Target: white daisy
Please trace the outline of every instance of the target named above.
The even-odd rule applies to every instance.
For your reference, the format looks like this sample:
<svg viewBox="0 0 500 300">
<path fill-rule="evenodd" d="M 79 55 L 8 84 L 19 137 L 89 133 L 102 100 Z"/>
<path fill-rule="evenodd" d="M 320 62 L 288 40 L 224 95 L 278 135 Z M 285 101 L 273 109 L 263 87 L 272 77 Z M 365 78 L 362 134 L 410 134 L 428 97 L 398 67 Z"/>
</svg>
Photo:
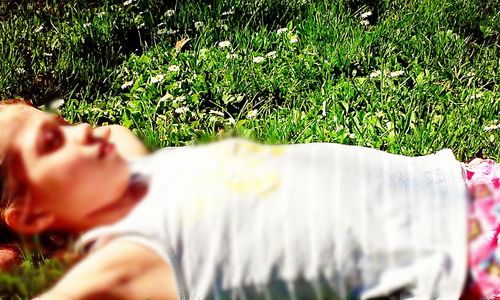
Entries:
<svg viewBox="0 0 500 300">
<path fill-rule="evenodd" d="M 483 130 L 486 132 L 498 129 L 500 129 L 500 124 L 492 124 L 494 125 L 486 126 L 485 126 Z"/>
<path fill-rule="evenodd" d="M 404 74 L 404 72 L 405 71 L 402 70 L 398 71 L 390 72 L 389 77 L 393 78 L 394 77 L 398 77 Z"/>
<path fill-rule="evenodd" d="M 178 102 L 182 102 L 186 100 L 186 97 L 184 96 L 177 96 L 174 100 L 173 102 L 176 103 Z"/>
<path fill-rule="evenodd" d="M 484 93 L 480 92 L 479 93 L 471 95 L 470 99 L 475 99 L 480 98 L 484 95 L 482 94 Z"/>
<path fill-rule="evenodd" d="M 169 11 L 168 9 L 165 13 L 166 16 L 168 17 L 172 17 L 175 13 L 175 11 L 171 9 Z"/>
<path fill-rule="evenodd" d="M 224 12 L 220 15 L 222 16 L 231 15 L 235 13 L 234 10 L 230 10 L 225 12 Z"/>
<path fill-rule="evenodd" d="M 128 81 L 124 82 L 121 86 L 121 89 L 126 89 L 128 87 L 132 86 L 134 83 L 133 79 L 132 81 Z"/>
<path fill-rule="evenodd" d="M 224 117 L 224 113 L 219 111 L 211 110 L 210 109 L 209 113 L 221 116 L 222 117 Z"/>
<path fill-rule="evenodd" d="M 250 111 L 249 111 L 246 116 L 246 118 L 251 119 L 251 118 L 255 118 L 257 115 L 257 111 L 258 113 L 257 109 L 255 109 Z"/>
<path fill-rule="evenodd" d="M 218 46 L 221 48 L 226 48 L 231 46 L 231 45 L 230 41 L 222 41 L 218 43 Z"/>
<path fill-rule="evenodd" d="M 272 58 L 270 59 L 274 59 L 278 56 L 277 55 L 276 51 L 272 51 L 268 53 L 267 52 L 266 57 Z"/>
<path fill-rule="evenodd" d="M 265 59 L 265 58 L 261 56 L 256 56 L 258 57 L 254 57 L 252 61 L 255 63 L 260 63 L 264 61 Z"/>
<path fill-rule="evenodd" d="M 180 67 L 176 65 L 172 65 L 168 67 L 168 71 L 173 72 L 178 72 L 180 68 L 178 68 Z"/>
<path fill-rule="evenodd" d="M 150 77 L 150 82 L 152 83 L 156 83 L 164 79 L 165 75 L 161 74 L 159 74 L 155 76 L 151 78 Z"/>
<path fill-rule="evenodd" d="M 128 0 L 123 3 L 124 6 L 128 6 L 128 5 L 132 4 L 133 0 Z"/>
<path fill-rule="evenodd" d="M 176 107 L 175 112 L 179 114 L 183 114 L 187 112 L 188 110 L 189 112 L 189 108 L 187 106 L 183 106 L 178 108 L 177 109 Z"/>
<path fill-rule="evenodd" d="M 367 17 L 372 15 L 372 12 L 370 11 L 366 12 L 362 14 L 361 13 L 361 18 L 366 19 L 364 18 L 368 18 Z"/>
<path fill-rule="evenodd" d="M 27 73 L 26 72 L 24 68 L 16 68 L 15 71 L 16 73 L 21 74 Z"/>
<path fill-rule="evenodd" d="M 375 78 L 381 75 L 383 73 L 379 70 L 376 70 L 372 72 L 369 76 L 371 78 Z"/>
<path fill-rule="evenodd" d="M 290 39 L 290 43 L 291 43 L 293 44 L 298 42 L 298 36 L 296 35 L 292 35 Z"/>
<path fill-rule="evenodd" d="M 200 30 L 204 25 L 204 23 L 200 21 L 198 21 L 194 23 L 195 28 L 196 30 Z"/>
<path fill-rule="evenodd" d="M 277 30 L 277 34 L 279 35 L 288 31 L 288 29 L 286 28 L 281 28 Z"/>
<path fill-rule="evenodd" d="M 368 26 L 370 24 L 368 20 L 364 20 L 360 21 L 361 25 Z"/>
</svg>

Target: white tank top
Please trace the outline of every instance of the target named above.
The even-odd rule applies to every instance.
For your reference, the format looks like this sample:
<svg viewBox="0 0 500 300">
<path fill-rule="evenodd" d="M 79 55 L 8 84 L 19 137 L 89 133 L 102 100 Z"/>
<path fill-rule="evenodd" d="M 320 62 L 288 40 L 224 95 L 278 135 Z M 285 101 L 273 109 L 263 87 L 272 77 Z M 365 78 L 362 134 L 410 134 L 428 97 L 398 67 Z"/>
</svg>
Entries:
<svg viewBox="0 0 500 300">
<path fill-rule="evenodd" d="M 229 139 L 220 142 L 181 148 L 172 151 L 162 150 L 146 158 L 131 162 L 132 171 L 149 178 L 149 193 L 125 218 L 114 224 L 89 231 L 80 238 L 80 246 L 96 240 L 98 245 L 110 240 L 121 238 L 131 239 L 155 251 L 171 265 L 174 271 L 180 299 L 336 299 L 381 297 L 399 291 L 399 298 L 424 299 L 458 299 L 465 280 L 466 268 L 466 190 L 461 167 L 448 148 L 432 155 L 408 157 L 361 147 L 327 143 L 302 144 L 279 146 L 263 145 L 242 139 Z"/>
</svg>

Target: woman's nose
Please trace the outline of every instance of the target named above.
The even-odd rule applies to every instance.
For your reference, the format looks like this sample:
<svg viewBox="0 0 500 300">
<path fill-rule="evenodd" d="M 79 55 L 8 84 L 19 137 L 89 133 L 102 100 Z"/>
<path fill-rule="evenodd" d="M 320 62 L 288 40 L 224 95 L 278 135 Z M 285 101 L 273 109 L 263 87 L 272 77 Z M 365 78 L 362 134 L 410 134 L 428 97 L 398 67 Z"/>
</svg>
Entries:
<svg viewBox="0 0 500 300">
<path fill-rule="evenodd" d="M 77 125 L 71 126 L 68 127 L 69 131 L 68 134 L 69 134 L 71 138 L 75 139 L 77 143 L 86 144 L 91 143 L 93 139 L 93 134 L 92 136 L 93 129 L 91 125 L 87 123 L 82 123 Z"/>
</svg>

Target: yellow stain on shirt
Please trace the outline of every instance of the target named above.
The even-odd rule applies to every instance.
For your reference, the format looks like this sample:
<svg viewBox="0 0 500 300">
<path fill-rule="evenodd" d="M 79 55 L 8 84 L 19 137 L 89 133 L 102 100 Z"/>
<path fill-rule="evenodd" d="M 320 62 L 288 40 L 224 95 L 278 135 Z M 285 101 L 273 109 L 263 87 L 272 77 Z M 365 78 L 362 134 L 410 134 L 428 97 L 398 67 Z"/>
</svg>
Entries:
<svg viewBox="0 0 500 300">
<path fill-rule="evenodd" d="M 235 147 L 235 153 L 244 156 L 247 155 L 257 154 L 263 151 L 263 145 L 248 141 L 241 140 L 236 142 Z"/>
<path fill-rule="evenodd" d="M 236 139 L 227 143 L 222 143 L 210 150 L 217 163 L 206 171 L 193 177 L 193 193 L 185 200 L 183 212 L 183 220 L 186 225 L 193 224 L 206 216 L 210 208 L 221 208 L 228 201 L 247 199 L 268 199 L 281 187 L 281 178 L 272 161 L 285 153 L 285 147 L 278 145 L 264 145 L 241 139 Z"/>
<path fill-rule="evenodd" d="M 269 146 L 271 151 L 272 155 L 277 156 L 282 156 L 285 152 L 285 147 L 280 145 L 272 145 L 274 146 Z"/>
<path fill-rule="evenodd" d="M 238 196 L 249 197 L 247 196 L 267 197 L 277 190 L 281 184 L 279 176 L 275 173 L 267 173 L 262 175 L 258 174 L 244 174 L 239 178 L 235 178 L 234 180 L 227 182 L 225 186 L 232 191 Z"/>
</svg>

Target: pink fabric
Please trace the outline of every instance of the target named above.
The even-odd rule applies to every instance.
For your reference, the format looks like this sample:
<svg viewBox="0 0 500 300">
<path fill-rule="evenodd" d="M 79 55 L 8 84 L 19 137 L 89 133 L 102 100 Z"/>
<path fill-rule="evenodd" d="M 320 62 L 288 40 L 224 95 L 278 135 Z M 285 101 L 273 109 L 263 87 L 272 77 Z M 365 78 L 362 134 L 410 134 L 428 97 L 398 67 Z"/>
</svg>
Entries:
<svg viewBox="0 0 500 300">
<path fill-rule="evenodd" d="M 500 224 L 500 164 L 496 164 L 493 160 L 476 158 L 470 162 L 462 165 L 466 172 L 466 184 L 471 194 L 468 210 L 468 215 L 469 257 L 468 265 L 472 278 L 472 282 L 468 289 L 478 291 L 481 293 L 483 299 L 500 299 L 500 248 L 499 244 Z"/>
</svg>

